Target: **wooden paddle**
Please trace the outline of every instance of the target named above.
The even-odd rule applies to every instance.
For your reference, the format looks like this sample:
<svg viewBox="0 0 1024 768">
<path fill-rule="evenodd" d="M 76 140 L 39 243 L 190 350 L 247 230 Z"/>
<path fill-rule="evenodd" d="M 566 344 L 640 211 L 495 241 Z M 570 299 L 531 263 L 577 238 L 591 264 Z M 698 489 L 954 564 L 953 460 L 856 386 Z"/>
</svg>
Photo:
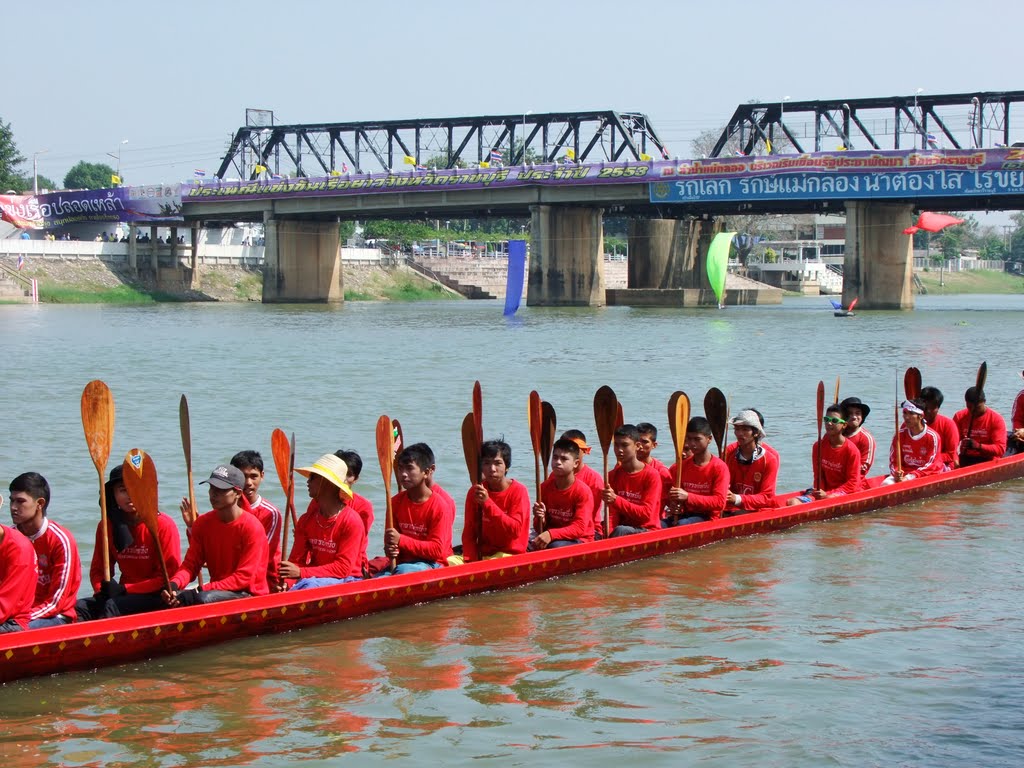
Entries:
<svg viewBox="0 0 1024 768">
<path fill-rule="evenodd" d="M 172 592 L 170 580 L 159 535 L 159 526 L 158 517 L 159 511 L 158 480 L 155 465 L 151 457 L 140 449 L 132 449 L 126 456 L 122 464 L 123 482 L 137 514 L 152 536 L 156 553 L 160 563 L 166 591 Z"/>
<path fill-rule="evenodd" d="M 541 398 L 536 390 L 529 392 L 527 413 L 528 419 L 528 426 L 535 463 L 535 499 L 539 502 L 541 498 L 541 448 L 543 428 L 543 407 Z"/>
<path fill-rule="evenodd" d="M 191 528 L 198 516 L 198 510 L 193 477 L 190 420 L 188 403 L 186 395 L 182 393 L 179 405 L 179 419 L 181 438 L 185 461 L 187 477 L 188 493 L 191 511 L 188 519 L 184 521 L 187 527 Z"/>
<path fill-rule="evenodd" d="M 921 374 L 918 368 L 911 367 L 906 370 L 904 378 L 904 388 L 906 400 L 915 400 L 920 397 L 922 386 L 922 381 Z"/>
<path fill-rule="evenodd" d="M 473 412 L 468 412 L 462 421 L 461 431 L 463 448 L 466 465 L 469 473 L 471 487 L 481 482 L 481 465 L 480 444 L 477 439 L 475 420 Z M 481 543 L 482 513 L 483 506 L 477 503 L 477 523 L 475 537 L 478 554 Z"/>
<path fill-rule="evenodd" d="M 471 413 L 473 425 L 477 460 L 476 461 L 476 474 L 472 484 L 482 483 L 482 460 L 480 455 L 483 442 L 482 415 L 482 389 L 478 379 L 474 384 L 472 392 L 472 409 Z M 476 542 L 478 553 L 482 546 L 482 535 L 484 506 L 478 503 L 477 510 Z"/>
<path fill-rule="evenodd" d="M 101 533 L 104 581 L 110 581 L 110 563 L 105 485 L 106 479 L 105 474 L 113 439 L 115 411 L 112 395 L 107 385 L 102 380 L 92 380 L 85 386 L 81 399 L 81 414 L 84 433 L 90 455 L 98 474 L 101 518 Z"/>
<path fill-rule="evenodd" d="M 897 381 L 894 387 L 894 399 L 895 403 L 894 414 L 894 424 L 896 449 L 895 453 L 897 474 L 902 477 L 902 457 L 900 431 L 901 409 L 898 394 L 899 390 L 898 379 L 898 371 L 897 373 Z"/>
<path fill-rule="evenodd" d="M 621 402 L 617 402 L 616 422 L 615 427 L 617 428 L 621 426 L 625 423 L 624 418 L 623 408 Z"/>
<path fill-rule="evenodd" d="M 983 361 L 979 367 L 976 378 L 975 389 L 978 396 L 982 394 L 987 378 L 987 361 Z M 971 439 L 971 433 L 976 409 L 972 406 L 969 416 L 967 433 L 966 435 L 967 439 Z"/>
<path fill-rule="evenodd" d="M 725 436 L 728 419 L 728 405 L 725 395 L 718 388 L 712 387 L 706 394 L 704 400 L 705 415 L 709 422 L 718 451 L 719 457 L 724 460 L 725 456 Z"/>
<path fill-rule="evenodd" d="M 546 401 L 542 401 L 542 424 L 540 446 L 543 479 L 546 480 L 549 473 L 549 468 L 553 445 L 556 440 L 557 424 L 556 414 L 552 405 Z"/>
<path fill-rule="evenodd" d="M 684 392 L 678 391 L 671 396 L 669 404 L 670 410 L 669 422 L 675 451 L 676 467 L 675 487 L 681 487 L 682 462 L 685 451 L 685 438 L 690 415 L 690 402 L 688 397 Z"/>
<path fill-rule="evenodd" d="M 392 420 L 393 459 L 396 458 L 398 453 L 405 448 L 403 431 L 399 419 Z M 396 487 L 400 487 L 400 482 L 398 474 L 399 471 L 397 465 L 394 465 L 394 474 Z"/>
<path fill-rule="evenodd" d="M 378 418 L 376 429 L 376 447 L 385 490 L 385 502 L 386 506 L 385 521 L 385 529 L 390 530 L 394 527 L 391 491 L 391 482 L 392 474 L 395 470 L 394 461 L 394 424 L 388 416 L 383 415 Z M 389 564 L 389 569 L 392 574 L 397 566 L 396 558 L 392 557 Z"/>
<path fill-rule="evenodd" d="M 837 404 L 841 401 L 839 399 L 840 391 L 840 377 L 837 375 L 835 387 L 833 403 Z"/>
<path fill-rule="evenodd" d="M 815 490 L 821 489 L 821 466 L 823 447 L 821 444 L 823 433 L 823 421 L 825 410 L 825 390 L 823 381 L 819 381 L 817 388 L 816 403 L 818 431 L 818 459 L 814 468 L 815 472 L 814 485 Z"/>
<path fill-rule="evenodd" d="M 613 390 L 607 386 L 602 386 L 596 391 L 594 399 L 594 409 L 596 426 L 603 455 L 603 478 L 606 489 L 608 486 L 608 456 L 613 441 L 619 409 L 617 398 Z M 610 512 L 607 504 L 604 504 L 604 520 L 605 536 L 609 534 L 609 521 Z"/>
<path fill-rule="evenodd" d="M 296 516 L 294 504 L 294 435 L 291 444 L 283 430 L 275 428 L 271 437 L 271 445 L 275 468 L 286 499 L 285 513 L 282 529 L 282 558 L 286 559 L 290 556 L 287 549 L 289 521 L 294 529 L 296 522 Z"/>
</svg>

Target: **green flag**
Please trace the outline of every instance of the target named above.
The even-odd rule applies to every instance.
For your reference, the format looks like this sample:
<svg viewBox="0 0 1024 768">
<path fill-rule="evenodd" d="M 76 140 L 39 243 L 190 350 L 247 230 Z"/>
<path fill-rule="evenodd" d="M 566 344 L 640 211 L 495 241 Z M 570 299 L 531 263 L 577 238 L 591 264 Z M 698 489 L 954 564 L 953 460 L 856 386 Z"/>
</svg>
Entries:
<svg viewBox="0 0 1024 768">
<path fill-rule="evenodd" d="M 731 242 L 737 232 L 723 232 L 715 236 L 709 248 L 707 260 L 707 271 L 709 280 L 719 305 L 721 306 L 725 288 L 726 277 L 728 266 L 728 260 Z"/>
</svg>

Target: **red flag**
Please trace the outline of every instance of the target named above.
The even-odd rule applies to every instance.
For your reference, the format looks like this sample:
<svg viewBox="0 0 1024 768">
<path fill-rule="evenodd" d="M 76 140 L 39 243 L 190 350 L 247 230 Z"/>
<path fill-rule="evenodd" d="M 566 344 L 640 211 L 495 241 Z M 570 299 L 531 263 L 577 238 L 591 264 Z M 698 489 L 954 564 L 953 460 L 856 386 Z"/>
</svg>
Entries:
<svg viewBox="0 0 1024 768">
<path fill-rule="evenodd" d="M 903 234 L 912 234 L 920 230 L 932 232 L 938 232 L 946 227 L 964 223 L 964 220 L 949 215 L 927 212 L 922 212 L 916 224 L 903 230 Z"/>
</svg>

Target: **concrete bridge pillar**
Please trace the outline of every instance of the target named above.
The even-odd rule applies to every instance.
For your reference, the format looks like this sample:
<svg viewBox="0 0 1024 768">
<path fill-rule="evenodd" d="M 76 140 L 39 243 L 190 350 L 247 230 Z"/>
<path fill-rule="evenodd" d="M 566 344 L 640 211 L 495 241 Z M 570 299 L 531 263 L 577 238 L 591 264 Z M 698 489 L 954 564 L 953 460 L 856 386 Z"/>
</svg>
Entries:
<svg viewBox="0 0 1024 768">
<path fill-rule="evenodd" d="M 912 224 L 912 205 L 854 201 L 846 201 L 846 244 L 844 266 L 843 305 L 847 306 L 855 298 L 859 298 L 858 309 L 912 309 L 914 305 L 912 289 L 912 237 L 903 234 L 903 230 Z"/>
<path fill-rule="evenodd" d="M 714 235 L 722 231 L 722 225 L 719 221 L 691 218 L 680 220 L 641 219 L 630 221 L 629 239 L 628 289 L 710 289 L 706 268 L 707 250 Z"/>
<path fill-rule="evenodd" d="M 339 230 L 337 221 L 313 222 L 267 218 L 264 223 L 265 235 L 265 261 L 262 299 L 264 303 L 293 302 L 328 303 L 340 303 L 344 301 L 343 278 L 341 264 Z"/>
<path fill-rule="evenodd" d="M 531 250 L 527 299 L 528 306 L 602 306 L 605 302 L 603 229 L 602 208 L 531 206 Z"/>
</svg>

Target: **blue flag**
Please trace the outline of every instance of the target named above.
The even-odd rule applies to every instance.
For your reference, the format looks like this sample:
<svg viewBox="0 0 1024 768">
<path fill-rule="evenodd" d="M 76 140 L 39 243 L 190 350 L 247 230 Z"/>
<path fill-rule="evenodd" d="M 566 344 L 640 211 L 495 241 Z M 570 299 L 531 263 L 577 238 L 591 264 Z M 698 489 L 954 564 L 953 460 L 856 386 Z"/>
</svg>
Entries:
<svg viewBox="0 0 1024 768">
<path fill-rule="evenodd" d="M 524 281 L 526 258 L 526 240 L 510 240 L 508 244 L 508 265 L 504 316 L 514 315 L 520 306 Z"/>
</svg>

